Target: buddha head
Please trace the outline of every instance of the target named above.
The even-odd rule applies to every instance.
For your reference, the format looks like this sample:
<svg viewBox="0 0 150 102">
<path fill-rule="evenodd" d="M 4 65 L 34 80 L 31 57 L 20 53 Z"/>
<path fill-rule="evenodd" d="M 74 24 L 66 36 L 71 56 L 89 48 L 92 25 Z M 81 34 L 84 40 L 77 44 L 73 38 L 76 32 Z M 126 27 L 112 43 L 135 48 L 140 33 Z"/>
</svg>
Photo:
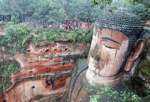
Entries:
<svg viewBox="0 0 150 102">
<path fill-rule="evenodd" d="M 86 77 L 91 83 L 95 82 L 96 83 L 100 83 L 104 81 L 107 82 L 107 80 L 112 82 L 112 80 L 114 80 L 125 73 L 129 73 L 135 65 L 138 60 L 139 59 L 144 48 L 144 40 L 141 39 L 141 35 L 143 30 L 143 24 L 141 20 L 135 15 L 123 12 L 115 12 L 117 13 L 109 14 L 105 15 L 99 18 L 99 19 L 96 23 L 94 29 L 93 37 L 90 50 L 89 52 L 88 63 L 89 67 L 86 73 Z"/>
</svg>

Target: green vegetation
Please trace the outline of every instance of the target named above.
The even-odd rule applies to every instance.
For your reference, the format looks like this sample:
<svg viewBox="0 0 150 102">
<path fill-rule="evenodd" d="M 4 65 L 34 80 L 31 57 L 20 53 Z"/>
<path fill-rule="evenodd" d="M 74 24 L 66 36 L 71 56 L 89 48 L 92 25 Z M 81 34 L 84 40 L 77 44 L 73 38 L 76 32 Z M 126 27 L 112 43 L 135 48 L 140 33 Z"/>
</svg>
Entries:
<svg viewBox="0 0 150 102">
<path fill-rule="evenodd" d="M 17 73 L 15 72 L 19 71 L 20 67 L 18 63 L 14 61 L 3 61 L 5 62 L 0 62 L 0 92 L 4 91 L 5 90 L 11 85 L 10 80 L 10 78 L 9 78 L 12 74 L 13 73 Z"/>
<path fill-rule="evenodd" d="M 143 59 L 141 63 L 139 65 L 136 72 L 132 78 L 128 81 L 125 83 L 129 86 L 130 90 L 131 90 L 135 92 L 140 96 L 143 97 L 147 97 L 150 93 L 150 78 L 149 80 L 150 76 L 150 67 L 149 69 L 150 65 L 150 61 L 146 59 Z"/>
<path fill-rule="evenodd" d="M 139 96 L 132 92 L 127 89 L 121 90 L 123 91 L 119 90 L 109 87 L 105 87 L 97 88 L 94 87 L 89 89 L 90 91 L 90 95 L 91 93 L 90 98 L 90 102 L 140 102 L 141 98 Z"/>
<path fill-rule="evenodd" d="M 113 11 L 113 10 L 117 10 L 121 8 L 125 8 L 129 11 L 138 15 L 141 16 L 142 19 L 149 19 L 150 17 L 150 4 L 149 0 L 43 0 L 33 0 L 0 0 L 0 14 L 8 14 L 12 15 L 12 21 L 17 22 L 21 22 L 25 17 L 29 17 L 33 19 L 40 20 L 46 20 L 49 22 L 62 22 L 67 19 L 76 19 L 82 21 L 95 22 L 95 21 L 101 14 L 103 10 L 103 9 Z"/>
<path fill-rule="evenodd" d="M 149 88 L 146 86 L 144 85 L 147 84 L 149 85 L 149 83 L 145 83 L 145 81 L 144 81 L 140 78 L 137 76 L 134 77 L 132 77 L 131 80 L 127 81 L 126 84 L 129 88 L 129 89 L 133 91 L 141 97 L 143 98 L 149 95 L 150 93 L 150 88 Z"/>
<path fill-rule="evenodd" d="M 92 31 L 77 30 L 71 31 L 67 31 L 59 29 L 44 29 L 46 30 L 35 31 L 39 33 L 38 34 L 36 33 L 37 35 L 33 37 L 32 42 L 35 43 L 36 43 L 44 41 L 49 41 L 47 42 L 56 41 L 60 41 L 58 40 L 66 41 L 77 42 L 90 43 L 92 36 Z"/>
<path fill-rule="evenodd" d="M 39 20 L 41 19 L 46 20 L 50 22 L 62 22 L 67 19 L 77 19 L 83 21 L 93 22 L 96 20 L 103 10 L 103 9 L 116 10 L 124 7 L 133 13 L 137 14 L 137 15 L 141 16 L 142 19 L 146 19 L 150 18 L 150 1 L 148 0 L 43 0 L 0 0 L 0 14 L 8 14 L 12 15 L 12 21 L 19 22 L 23 20 L 25 16 L 30 17 L 32 17 L 30 18 Z"/>
<path fill-rule="evenodd" d="M 41 0 L 0 0 L 0 14 L 8 14 L 12 15 L 12 21 L 19 22 L 23 19 L 23 16 L 28 16 L 34 19 L 38 19 L 36 20 L 42 19 L 47 20 L 50 22 L 62 22 L 67 19 L 76 19 L 86 21 L 93 21 L 93 16 L 97 15 L 98 12 L 99 15 L 99 11 L 97 8 L 97 11 L 96 14 L 94 8 L 90 0 L 43 0 L 45 1 Z"/>
<path fill-rule="evenodd" d="M 35 30 L 34 28 L 34 32 L 28 25 L 22 23 L 20 24 L 16 24 L 8 23 L 6 26 L 6 35 L 0 37 L 0 46 L 6 48 L 4 49 L 8 52 L 16 53 L 19 52 L 24 53 L 26 50 L 30 42 L 34 43 L 45 42 L 49 42 L 61 40 L 66 41 L 77 42 L 90 43 L 91 41 L 92 35 L 92 31 L 87 31 L 78 29 L 78 30 L 71 31 L 67 31 L 60 29 L 41 29 Z"/>
<path fill-rule="evenodd" d="M 119 9 L 119 11 L 122 10 L 126 10 L 130 12 L 140 16 L 141 18 L 141 19 L 145 20 L 150 19 L 150 1 L 148 0 L 92 0 L 92 1 L 94 5 L 97 5 L 101 6 L 104 10 L 105 9 L 104 13 L 105 12 L 107 11 L 105 10 L 114 11 L 115 11 Z"/>
<path fill-rule="evenodd" d="M 136 91 L 137 90 L 137 94 L 138 93 L 142 95 L 140 96 L 148 96 L 150 93 L 150 61 L 146 59 L 143 59 L 143 60 L 138 67 L 140 69 L 136 72 L 138 73 L 133 78 L 132 82 L 133 80 L 132 87 L 133 85 Z M 138 91 L 137 89 L 138 86 L 139 88 L 139 89 Z"/>
<path fill-rule="evenodd" d="M 1 36 L 0 39 L 0 46 L 5 48 L 6 51 L 15 53 L 18 52 L 24 52 L 24 51 L 26 48 L 28 44 L 26 39 L 28 38 L 31 31 L 31 30 L 27 25 L 23 24 L 12 24 L 8 23 L 10 24 L 6 25 L 6 33 L 5 31 L 6 35 L 5 36 Z"/>
<path fill-rule="evenodd" d="M 140 64 L 141 68 L 140 71 L 142 75 L 146 76 L 144 77 L 149 77 L 150 75 L 150 67 L 149 69 L 150 65 L 150 61 L 148 60 L 144 60 L 143 62 L 142 60 L 141 66 Z"/>
</svg>

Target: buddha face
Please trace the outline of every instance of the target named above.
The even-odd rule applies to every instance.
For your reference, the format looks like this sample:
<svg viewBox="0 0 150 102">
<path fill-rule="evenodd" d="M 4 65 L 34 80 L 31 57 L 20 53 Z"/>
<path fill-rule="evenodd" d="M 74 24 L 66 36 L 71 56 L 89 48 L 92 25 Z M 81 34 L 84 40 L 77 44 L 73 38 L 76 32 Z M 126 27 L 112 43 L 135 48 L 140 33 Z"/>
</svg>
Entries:
<svg viewBox="0 0 150 102">
<path fill-rule="evenodd" d="M 125 64 L 128 63 L 128 58 L 127 56 L 129 52 L 128 51 L 129 44 L 129 40 L 127 36 L 121 32 L 115 31 L 111 29 L 97 29 L 95 35 L 93 35 L 93 38 L 90 51 L 89 56 L 88 62 L 89 66 L 88 72 L 92 72 L 92 74 L 90 73 L 87 75 L 92 75 L 96 77 L 98 76 L 103 77 L 112 77 L 124 71 Z M 132 59 L 132 57 L 136 55 L 137 56 L 142 52 L 138 50 L 135 51 L 137 52 L 132 53 L 132 56 L 128 57 Z M 137 46 L 137 48 L 141 49 L 141 48 Z"/>
</svg>

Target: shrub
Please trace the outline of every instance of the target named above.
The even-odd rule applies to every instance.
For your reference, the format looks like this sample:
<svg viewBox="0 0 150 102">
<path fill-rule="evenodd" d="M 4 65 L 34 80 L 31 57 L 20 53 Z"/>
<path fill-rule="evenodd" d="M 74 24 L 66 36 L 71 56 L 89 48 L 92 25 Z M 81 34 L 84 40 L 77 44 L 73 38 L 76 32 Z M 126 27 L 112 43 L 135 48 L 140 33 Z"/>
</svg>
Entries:
<svg viewBox="0 0 150 102">
<path fill-rule="evenodd" d="M 10 22 L 8 26 L 7 24 L 6 27 L 5 36 L 1 37 L 0 38 L 0 46 L 3 46 L 7 51 L 12 52 L 24 52 L 25 48 L 26 50 L 27 45 L 27 41 L 30 35 L 31 30 L 27 25 L 23 24 L 10 24 Z"/>
<path fill-rule="evenodd" d="M 5 90 L 11 85 L 10 80 L 9 78 L 12 73 L 17 73 L 15 72 L 19 71 L 20 67 L 18 63 L 15 61 L 3 61 L 5 62 L 0 62 L 0 92 Z"/>
<path fill-rule="evenodd" d="M 71 31 L 67 31 L 59 29 L 45 29 L 47 30 L 42 30 L 36 31 L 36 35 L 37 34 L 34 38 L 33 36 L 32 42 L 35 43 L 41 42 L 44 41 L 48 41 L 48 42 L 52 41 L 56 41 L 61 40 L 66 41 L 79 42 L 90 43 L 91 41 L 92 36 L 92 32 L 91 31 L 77 30 Z"/>
<path fill-rule="evenodd" d="M 110 87 L 103 87 L 99 88 L 91 88 L 89 89 L 91 94 L 90 97 L 90 102 L 140 102 L 141 98 L 139 96 L 127 89 L 126 88 L 122 90 L 115 89 Z"/>
</svg>

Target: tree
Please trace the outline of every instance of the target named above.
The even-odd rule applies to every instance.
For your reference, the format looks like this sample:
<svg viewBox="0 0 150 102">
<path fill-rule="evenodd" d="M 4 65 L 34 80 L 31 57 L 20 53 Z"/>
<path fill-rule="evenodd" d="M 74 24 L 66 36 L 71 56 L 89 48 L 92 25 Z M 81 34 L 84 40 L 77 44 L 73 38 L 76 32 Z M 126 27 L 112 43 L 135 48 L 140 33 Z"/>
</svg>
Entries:
<svg viewBox="0 0 150 102">
<path fill-rule="evenodd" d="M 120 10 L 124 10 L 124 9 L 129 12 L 137 15 L 140 17 L 141 17 L 141 19 L 145 20 L 150 19 L 150 1 L 148 0 L 92 0 L 92 1 L 95 5 L 99 5 L 103 8 L 101 9 L 109 10 L 113 11 L 114 9 L 114 11 L 119 9 Z"/>
<path fill-rule="evenodd" d="M 141 16 L 141 19 L 145 20 L 150 19 L 150 1 L 148 0 L 121 0 L 121 2 L 123 2 L 126 7 L 126 9 L 127 7 L 129 12 L 130 10 L 130 12 L 135 14 L 139 16 L 140 18 Z"/>
</svg>

